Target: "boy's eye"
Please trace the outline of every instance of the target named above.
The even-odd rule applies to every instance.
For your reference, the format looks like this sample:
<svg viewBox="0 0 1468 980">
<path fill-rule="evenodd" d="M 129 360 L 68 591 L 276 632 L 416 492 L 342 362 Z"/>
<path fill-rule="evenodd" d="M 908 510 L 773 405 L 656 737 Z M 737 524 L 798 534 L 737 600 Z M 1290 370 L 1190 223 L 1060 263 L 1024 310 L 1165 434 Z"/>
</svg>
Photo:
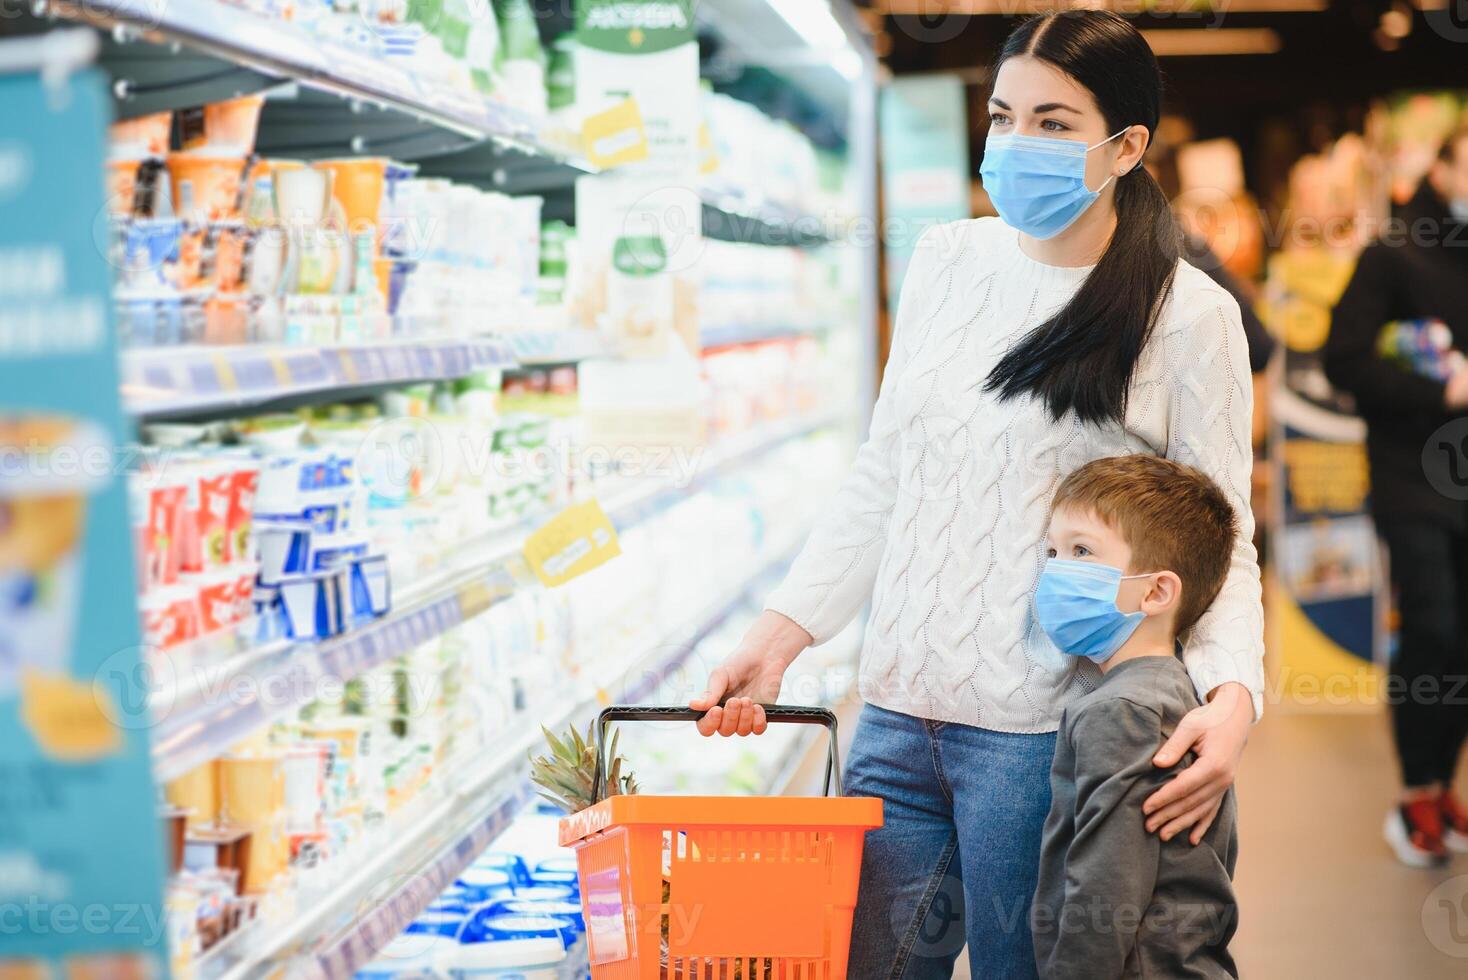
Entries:
<svg viewBox="0 0 1468 980">
<path fill-rule="evenodd" d="M 1073 556 L 1076 558 L 1081 558 L 1089 556 L 1091 554 L 1087 548 L 1083 545 L 1078 544 L 1073 546 Z"/>
<path fill-rule="evenodd" d="M 1047 549 L 1047 557 L 1054 558 L 1058 555 L 1056 549 L 1052 547 Z"/>
</svg>

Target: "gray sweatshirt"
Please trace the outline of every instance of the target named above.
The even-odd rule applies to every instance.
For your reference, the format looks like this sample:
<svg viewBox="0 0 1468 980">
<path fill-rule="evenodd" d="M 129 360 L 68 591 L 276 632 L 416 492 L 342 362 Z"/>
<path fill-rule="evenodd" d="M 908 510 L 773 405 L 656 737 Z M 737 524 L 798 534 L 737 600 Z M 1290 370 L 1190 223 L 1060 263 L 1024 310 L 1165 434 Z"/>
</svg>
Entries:
<svg viewBox="0 0 1468 980">
<path fill-rule="evenodd" d="M 1152 758 L 1186 713 L 1200 704 L 1184 665 L 1175 657 L 1147 656 L 1124 662 L 1107 671 L 1097 689 L 1071 703 L 1063 712 L 1051 773 L 1052 805 L 1044 829 L 1039 878 L 1030 918 L 1038 967 L 1044 980 L 1135 978 L 1169 979 L 1238 977 L 1227 947 L 1237 926 L 1237 906 L 1231 883 L 1237 854 L 1236 807 L 1231 789 L 1203 841 L 1195 848 L 1184 833 L 1167 842 L 1146 831 L 1142 806 L 1148 796 L 1194 759 L 1191 754 L 1170 771 L 1153 766 Z"/>
</svg>

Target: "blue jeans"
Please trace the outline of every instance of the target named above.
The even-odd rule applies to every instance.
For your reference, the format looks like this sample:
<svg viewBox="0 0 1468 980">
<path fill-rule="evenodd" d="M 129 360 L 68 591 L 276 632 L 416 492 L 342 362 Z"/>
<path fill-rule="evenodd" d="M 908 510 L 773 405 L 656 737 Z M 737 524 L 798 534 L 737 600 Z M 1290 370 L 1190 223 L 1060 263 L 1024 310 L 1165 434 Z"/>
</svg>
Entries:
<svg viewBox="0 0 1468 980">
<path fill-rule="evenodd" d="M 846 794 L 884 799 L 884 826 L 866 836 L 848 975 L 853 980 L 947 980 L 966 941 L 973 980 L 1022 980 L 1037 977 L 1028 914 L 1037 879 L 1041 834 L 1051 799 L 1049 777 L 1056 734 L 1013 734 L 920 719 L 868 705 L 862 711 L 847 765 L 844 785 Z"/>
</svg>

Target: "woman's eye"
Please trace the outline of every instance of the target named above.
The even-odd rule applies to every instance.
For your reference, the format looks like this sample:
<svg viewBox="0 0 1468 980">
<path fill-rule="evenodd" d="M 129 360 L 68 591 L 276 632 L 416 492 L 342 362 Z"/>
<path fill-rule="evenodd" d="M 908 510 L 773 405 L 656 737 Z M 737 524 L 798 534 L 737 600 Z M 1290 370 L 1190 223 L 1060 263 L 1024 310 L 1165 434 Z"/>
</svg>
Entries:
<svg viewBox="0 0 1468 980">
<path fill-rule="evenodd" d="M 997 113 L 991 113 L 991 126 L 998 126 L 1007 125 L 1009 122 L 1009 117 L 1005 114 L 995 112 Z"/>
<path fill-rule="evenodd" d="M 1041 128 L 1053 132 L 1058 132 L 1065 131 L 1069 128 L 1064 124 L 1056 120 L 1048 119 L 1041 122 Z"/>
</svg>

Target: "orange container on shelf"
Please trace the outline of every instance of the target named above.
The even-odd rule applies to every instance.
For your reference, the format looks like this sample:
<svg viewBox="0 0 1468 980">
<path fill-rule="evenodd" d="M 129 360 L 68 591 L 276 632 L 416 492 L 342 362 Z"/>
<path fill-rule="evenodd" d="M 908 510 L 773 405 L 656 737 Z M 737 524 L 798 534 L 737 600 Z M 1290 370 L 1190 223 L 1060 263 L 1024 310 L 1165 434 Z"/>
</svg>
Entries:
<svg viewBox="0 0 1468 980">
<path fill-rule="evenodd" d="M 202 109 L 202 128 L 194 127 L 186 135 L 183 145 L 185 150 L 213 150 L 221 154 L 225 153 L 247 155 L 253 153 L 264 96 L 249 95 L 229 100 L 207 104 Z"/>
<path fill-rule="evenodd" d="M 141 159 L 108 160 L 106 189 L 108 210 L 112 215 L 120 217 L 127 216 L 132 213 L 135 201 L 139 171 L 142 164 Z"/>
<path fill-rule="evenodd" d="M 826 785 L 839 795 L 819 798 L 612 796 L 560 821 L 560 843 L 576 853 L 592 980 L 657 980 L 661 977 L 714 976 L 757 961 L 756 976 L 845 978 L 865 833 L 883 824 L 881 799 L 840 797 L 835 716 L 822 708 L 767 705 L 768 721 L 825 725 L 830 741 Z M 606 729 L 614 721 L 694 721 L 701 715 L 683 708 L 615 706 L 602 710 L 596 725 L 597 760 L 592 798 L 600 798 Z"/>
<path fill-rule="evenodd" d="M 318 160 L 312 166 L 333 172 L 333 195 L 343 208 L 349 233 L 375 232 L 378 224 L 380 208 L 384 192 L 386 170 L 390 161 L 385 158 L 357 158 Z"/>
<path fill-rule="evenodd" d="M 203 224 L 213 221 L 230 221 L 239 219 L 240 188 L 246 162 L 242 157 L 215 157 L 181 153 L 168 154 L 167 161 L 175 214 L 184 221 L 195 224 Z"/>
<path fill-rule="evenodd" d="M 172 125 L 172 111 L 165 111 L 113 123 L 109 128 L 109 142 L 115 148 L 124 148 L 134 155 L 163 156 L 168 152 Z"/>
</svg>

